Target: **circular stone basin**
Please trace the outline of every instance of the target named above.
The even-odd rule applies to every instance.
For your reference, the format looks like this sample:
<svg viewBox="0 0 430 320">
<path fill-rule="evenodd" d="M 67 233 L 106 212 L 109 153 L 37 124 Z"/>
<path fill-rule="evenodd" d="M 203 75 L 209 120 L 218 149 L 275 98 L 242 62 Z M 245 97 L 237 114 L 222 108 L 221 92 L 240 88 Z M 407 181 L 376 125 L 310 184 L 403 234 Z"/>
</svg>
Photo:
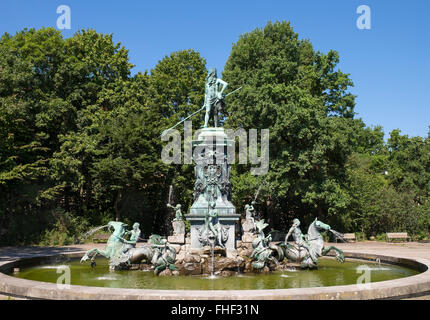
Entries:
<svg viewBox="0 0 430 320">
<path fill-rule="evenodd" d="M 24 267 L 16 274 L 8 273 L 12 276 L 29 280 L 56 283 L 60 275 L 64 273 L 63 269 L 70 268 L 71 285 L 76 285 L 100 287 L 166 290 L 254 290 L 322 287 L 348 285 L 363 283 L 366 275 L 371 283 L 402 278 L 417 275 L 420 271 L 397 265 L 377 263 L 368 261 L 347 260 L 344 264 L 330 258 L 319 258 L 319 268 L 315 270 L 301 270 L 290 269 L 286 271 L 278 271 L 267 274 L 261 274 L 245 273 L 229 277 L 183 276 L 155 276 L 152 271 L 133 270 L 127 271 L 109 271 L 108 260 L 102 258 L 96 259 L 97 265 L 93 270 L 88 262 L 81 264 L 79 260 L 63 258 L 64 260 L 41 265 Z"/>
<path fill-rule="evenodd" d="M 70 252 L 70 253 L 46 255 L 36 253 L 26 257 L 0 261 L 0 293 L 20 298 L 30 299 L 105 300 L 120 299 L 125 300 L 241 300 L 315 300 L 342 299 L 352 300 L 375 299 L 397 299 L 430 294 L 430 259 L 415 257 L 414 258 L 355 252 L 344 252 L 347 262 L 343 265 L 331 259 L 322 259 L 320 268 L 314 271 L 280 272 L 262 275 L 245 274 L 229 278 L 207 279 L 200 277 L 155 277 L 151 273 L 137 270 L 124 272 L 108 272 L 107 260 L 100 260 L 96 269 L 92 270 L 88 263 L 80 265 L 77 259 L 81 258 L 84 252 Z M 54 280 L 66 275 L 68 269 L 70 273 L 72 285 L 65 287 L 59 286 Z M 356 284 L 366 270 L 370 272 L 371 283 Z M 38 281 L 25 279 L 22 277 L 30 277 L 32 270 L 39 272 Z M 197 282 L 200 290 L 188 290 L 179 288 L 194 286 Z M 155 284 L 161 287 L 167 285 L 172 289 L 155 289 Z M 213 286 L 208 290 L 204 290 L 203 284 Z M 12 276 L 13 270 L 18 268 L 20 272 Z M 136 288 L 136 285 L 145 285 L 143 289 Z M 249 282 L 255 289 L 247 289 Z M 121 288 L 120 283 L 127 284 L 131 284 Z M 228 285 L 234 290 L 226 290 Z M 83 283 L 86 285 L 75 285 L 75 283 Z M 387 278 L 390 269 L 392 274 Z M 377 265 L 377 260 L 383 263 Z M 217 286 L 222 283 L 222 289 Z M 137 281 L 135 277 L 142 277 Z M 148 288 L 151 284 L 153 289 Z M 356 272 L 361 270 L 361 274 Z"/>
</svg>

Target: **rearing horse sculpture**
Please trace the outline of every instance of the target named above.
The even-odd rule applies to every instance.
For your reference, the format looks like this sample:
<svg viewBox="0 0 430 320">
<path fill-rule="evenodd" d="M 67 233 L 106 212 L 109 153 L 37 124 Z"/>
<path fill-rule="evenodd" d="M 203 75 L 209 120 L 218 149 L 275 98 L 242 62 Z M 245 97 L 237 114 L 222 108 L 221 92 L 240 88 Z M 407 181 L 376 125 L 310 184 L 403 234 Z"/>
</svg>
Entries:
<svg viewBox="0 0 430 320">
<path fill-rule="evenodd" d="M 109 265 L 111 269 L 120 269 L 129 268 L 133 264 L 139 263 L 144 259 L 151 261 L 154 252 L 148 247 L 144 246 L 136 248 L 132 248 L 125 242 L 124 237 L 126 231 L 125 226 L 128 225 L 121 222 L 112 221 L 108 223 L 109 229 L 114 231 L 111 236 L 110 236 L 103 251 L 96 248 L 88 250 L 81 259 L 81 263 L 91 258 L 91 266 L 93 267 L 96 265 L 94 260 L 98 253 L 108 259 L 109 259 Z"/>
<path fill-rule="evenodd" d="M 330 226 L 322 222 L 315 219 L 309 227 L 308 229 L 308 233 L 305 237 L 308 244 L 310 248 L 313 252 L 314 256 L 318 257 L 327 255 L 331 250 L 336 251 L 336 259 L 341 262 L 344 262 L 345 260 L 343 252 L 339 249 L 333 246 L 325 248 L 324 245 L 324 241 L 320 233 L 322 231 L 332 231 Z M 318 264 L 313 261 L 309 251 L 304 247 L 289 244 L 285 238 L 285 242 L 278 245 L 284 250 L 284 256 L 289 260 L 300 263 L 302 268 L 311 268 L 309 269 L 317 268 Z"/>
</svg>

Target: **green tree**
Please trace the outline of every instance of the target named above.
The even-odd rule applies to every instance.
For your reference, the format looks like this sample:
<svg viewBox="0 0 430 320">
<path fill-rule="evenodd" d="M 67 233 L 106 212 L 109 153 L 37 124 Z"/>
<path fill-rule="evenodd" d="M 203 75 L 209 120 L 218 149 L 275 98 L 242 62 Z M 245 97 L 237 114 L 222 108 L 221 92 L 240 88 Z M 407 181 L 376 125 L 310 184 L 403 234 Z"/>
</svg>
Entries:
<svg viewBox="0 0 430 320">
<path fill-rule="evenodd" d="M 239 40 L 234 44 L 223 73 L 223 77 L 232 88 L 243 86 L 242 90 L 229 98 L 226 126 L 233 128 L 266 128 L 270 130 L 270 171 L 264 179 L 270 182 L 262 194 L 265 203 L 263 207 L 272 225 L 282 229 L 287 228 L 284 221 L 291 220 L 295 215 L 308 221 L 315 216 L 337 225 L 342 211 L 347 208 L 348 196 L 344 188 L 345 170 L 344 165 L 349 154 L 364 141 L 363 129 L 364 125 L 360 119 L 354 119 L 354 96 L 347 91 L 352 83 L 347 74 L 335 69 L 340 57 L 336 51 L 330 51 L 326 54 L 314 51 L 311 43 L 307 40 L 299 40 L 288 22 L 270 22 L 262 29 L 258 29 L 240 36 Z M 243 181 L 243 185 L 233 187 L 243 189 L 249 187 L 246 193 L 254 194 L 256 184 L 249 179 L 234 179 Z M 248 167 L 237 166 L 236 171 L 238 175 L 247 175 Z"/>
<path fill-rule="evenodd" d="M 150 72 L 149 84 L 150 88 L 150 106 L 158 116 L 166 120 L 164 127 L 158 131 L 159 136 L 166 129 L 174 125 L 189 115 L 200 109 L 203 104 L 204 96 L 205 79 L 207 74 L 206 61 L 202 58 L 198 52 L 189 49 L 174 52 L 160 60 L 157 64 Z M 169 185 L 173 185 L 175 201 L 182 204 L 184 212 L 191 206 L 193 199 L 194 177 L 194 166 L 187 164 L 178 165 L 169 165 L 168 179 L 166 184 L 163 188 L 164 192 L 168 192 Z M 154 221 L 155 226 L 164 226 L 163 232 L 167 232 L 170 227 L 170 222 L 173 216 L 171 210 L 166 210 L 159 214 Z M 202 122 L 202 112 L 189 119 L 192 123 L 193 130 L 199 129 Z M 183 138 L 183 125 L 179 125 L 174 129 L 179 130 Z M 168 198 L 167 194 L 163 198 L 165 209 Z"/>
<path fill-rule="evenodd" d="M 128 87 L 141 99 L 140 89 L 144 76 L 136 76 L 134 81 L 130 79 L 130 70 L 133 66 L 129 63 L 127 50 L 118 43 L 113 43 L 111 35 L 99 34 L 93 30 L 83 30 L 65 40 L 61 37 L 61 33 L 52 28 L 23 30 L 14 36 L 4 34 L 0 41 L 0 114 L 2 146 L 0 152 L 1 224 L 7 228 L 6 241 L 14 241 L 17 234 L 25 234 L 23 240 L 37 242 L 43 229 L 56 224 L 62 207 L 66 212 L 83 214 L 88 211 L 99 213 L 98 199 L 94 195 L 94 159 L 107 154 L 98 138 L 102 138 L 100 127 L 107 114 L 121 102 L 128 99 L 127 93 L 116 99 L 115 92 Z M 112 190 L 126 178 L 117 176 L 115 181 L 103 181 L 102 185 L 110 185 Z M 113 153 L 109 154 L 118 166 L 120 157 Z M 131 114 L 139 112 L 130 108 L 123 112 Z M 69 156 L 63 156 L 67 150 Z M 123 169 L 115 172 L 124 173 Z M 155 119 L 152 124 L 158 124 Z M 104 167 L 101 162 L 98 167 Z"/>
<path fill-rule="evenodd" d="M 427 237 L 429 230 L 429 219 L 430 213 L 428 199 L 428 168 L 429 164 L 428 159 L 427 141 L 419 137 L 400 136 L 399 131 L 394 129 L 386 145 L 373 152 L 352 154 L 346 165 L 347 171 L 347 189 L 351 198 L 347 212 L 343 217 L 350 223 L 345 223 L 345 228 L 350 231 L 356 231 L 360 230 L 368 236 L 375 236 L 382 233 L 391 232 L 406 232 L 415 237 Z"/>
<path fill-rule="evenodd" d="M 430 138 L 425 139 L 421 137 L 408 137 L 408 135 L 400 135 L 400 130 L 393 130 L 387 142 L 388 158 L 390 165 L 388 169 L 390 181 L 393 186 L 395 186 L 398 191 L 413 192 L 416 203 L 422 205 L 430 198 Z"/>
</svg>

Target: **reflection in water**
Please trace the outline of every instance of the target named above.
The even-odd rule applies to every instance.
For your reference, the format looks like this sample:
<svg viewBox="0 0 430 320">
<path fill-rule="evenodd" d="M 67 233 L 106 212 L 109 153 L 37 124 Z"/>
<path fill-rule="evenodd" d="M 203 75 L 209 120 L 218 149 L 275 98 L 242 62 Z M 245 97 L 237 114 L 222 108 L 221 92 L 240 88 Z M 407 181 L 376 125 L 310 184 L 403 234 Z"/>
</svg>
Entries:
<svg viewBox="0 0 430 320">
<path fill-rule="evenodd" d="M 96 278 L 98 280 L 118 280 L 117 278 L 110 276 L 101 276 Z"/>
<path fill-rule="evenodd" d="M 344 274 L 340 272 L 336 274 L 335 281 L 336 285 L 343 285 L 345 283 Z"/>
<path fill-rule="evenodd" d="M 268 274 L 243 274 L 239 276 L 225 277 L 218 277 L 214 280 L 207 277 L 195 276 L 158 277 L 151 272 L 146 272 L 137 270 L 109 272 L 108 259 L 96 259 L 97 265 L 94 269 L 84 264 L 80 264 L 79 260 L 66 262 L 62 261 L 56 265 L 51 262 L 45 266 L 38 266 L 27 268 L 22 268 L 20 274 L 10 274 L 13 276 L 26 279 L 56 283 L 59 275 L 55 272 L 58 267 L 71 267 L 71 285 L 81 285 L 117 288 L 133 288 L 183 290 L 247 290 L 297 288 L 356 284 L 358 276 L 356 272 L 357 267 L 364 264 L 370 268 L 372 273 L 371 282 L 389 280 L 414 275 L 419 273 L 413 270 L 393 265 L 376 264 L 371 262 L 349 261 L 341 264 L 332 259 L 319 259 L 319 270 L 288 270 L 275 272 Z"/>
<path fill-rule="evenodd" d="M 53 265 L 41 266 L 38 268 L 45 269 L 54 269 L 61 268 L 63 269 L 68 267 L 68 265 L 61 264 L 63 265 Z"/>
<path fill-rule="evenodd" d="M 369 267 L 369 270 L 374 271 L 379 271 L 390 270 L 390 268 L 386 267 L 377 266 L 373 267 Z"/>
</svg>

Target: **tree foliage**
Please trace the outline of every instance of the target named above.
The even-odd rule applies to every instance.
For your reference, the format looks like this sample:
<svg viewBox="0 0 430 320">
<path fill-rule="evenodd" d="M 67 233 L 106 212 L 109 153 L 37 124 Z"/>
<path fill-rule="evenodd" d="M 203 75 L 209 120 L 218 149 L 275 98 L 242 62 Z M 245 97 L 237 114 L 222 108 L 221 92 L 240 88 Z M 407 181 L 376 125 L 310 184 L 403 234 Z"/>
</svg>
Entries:
<svg viewBox="0 0 430 320">
<path fill-rule="evenodd" d="M 345 176 L 345 163 L 349 154 L 356 148 L 363 145 L 364 141 L 362 132 L 364 125 L 360 119 L 354 119 L 354 96 L 347 91 L 352 83 L 347 74 L 335 69 L 339 59 L 337 52 L 331 51 L 326 54 L 314 51 L 311 43 L 307 40 L 300 40 L 289 24 L 285 22 L 268 23 L 265 27 L 242 35 L 232 49 L 223 74 L 224 78 L 233 88 L 243 86 L 242 90 L 228 101 L 228 118 L 225 125 L 235 128 L 241 127 L 246 129 L 261 128 L 270 129 L 270 170 L 265 180 L 269 181 L 264 195 L 267 201 L 277 206 L 268 221 L 276 224 L 276 217 L 284 216 L 290 220 L 295 216 L 307 219 L 318 215 L 320 219 L 327 219 L 327 215 L 338 216 L 347 205 L 348 197 L 343 187 Z M 253 193 L 255 184 L 246 182 L 250 179 L 241 179 L 249 186 L 247 194 Z M 237 169 L 238 174 L 249 176 L 246 168 Z"/>
<path fill-rule="evenodd" d="M 132 75 L 127 49 L 107 35 L 84 29 L 66 40 L 53 28 L 37 29 L 25 29 L 13 36 L 6 33 L 0 39 L 0 242 L 10 244 L 42 243 L 64 245 L 89 228 L 117 218 L 128 223 L 139 221 L 146 237 L 151 233 L 169 234 L 172 215 L 166 206 L 170 184 L 174 187 L 176 203 L 182 203 L 185 213 L 193 202 L 194 165 L 166 165 L 161 160 L 161 151 L 165 143 L 160 138 L 161 133 L 200 108 L 203 103 L 207 62 L 194 50 L 180 50 L 164 57 L 149 71 Z M 353 84 L 349 76 L 338 69 L 339 55 L 335 50 L 323 53 L 314 50 L 310 41 L 300 39 L 287 22 L 269 23 L 265 27 L 242 35 L 233 47 L 223 72 L 223 79 L 229 83 L 229 91 L 242 86 L 242 90 L 227 98 L 227 107 L 223 112 L 226 128 L 270 129 L 270 167 L 267 176 L 250 175 L 250 165 L 236 165 L 232 167 L 233 200 L 238 212 L 242 214 L 244 205 L 253 199 L 256 190 L 261 187 L 256 209 L 275 229 L 286 230 L 294 217 L 301 218 L 305 225 L 317 216 L 340 231 L 362 231 L 368 236 L 390 231 L 407 231 L 422 238 L 428 234 L 430 223 L 430 138 L 408 137 L 396 129 L 384 143 L 382 127 L 367 127 L 354 113 L 355 98 L 348 90 Z M 193 129 L 198 129 L 201 124 L 202 114 L 193 118 Z"/>
</svg>

